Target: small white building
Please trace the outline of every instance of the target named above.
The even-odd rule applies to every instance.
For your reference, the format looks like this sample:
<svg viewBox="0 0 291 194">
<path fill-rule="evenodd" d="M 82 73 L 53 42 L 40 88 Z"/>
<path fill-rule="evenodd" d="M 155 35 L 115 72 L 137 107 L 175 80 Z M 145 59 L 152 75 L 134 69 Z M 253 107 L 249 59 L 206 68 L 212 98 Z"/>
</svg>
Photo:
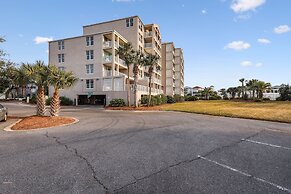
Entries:
<svg viewBox="0 0 291 194">
<path fill-rule="evenodd" d="M 269 98 L 271 100 L 276 100 L 279 96 L 280 98 L 280 95 L 279 90 L 281 86 L 274 86 L 264 92 L 263 95 L 264 98 Z"/>
</svg>

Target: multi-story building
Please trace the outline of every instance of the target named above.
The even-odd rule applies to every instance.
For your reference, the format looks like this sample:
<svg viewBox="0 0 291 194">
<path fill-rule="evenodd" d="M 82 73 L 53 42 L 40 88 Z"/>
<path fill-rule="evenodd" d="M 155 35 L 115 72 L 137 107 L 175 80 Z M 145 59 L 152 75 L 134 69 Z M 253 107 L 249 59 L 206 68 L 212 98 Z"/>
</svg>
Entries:
<svg viewBox="0 0 291 194">
<path fill-rule="evenodd" d="M 71 88 L 62 90 L 61 95 L 74 99 L 77 104 L 108 104 L 113 98 L 120 98 L 127 99 L 127 67 L 123 59 L 121 59 L 117 53 L 118 48 L 128 42 L 132 44 L 134 49 L 146 53 L 156 54 L 161 57 L 157 64 L 152 77 L 152 95 L 163 94 L 162 73 L 161 69 L 162 52 L 162 44 L 160 30 L 157 24 L 144 24 L 138 16 L 134 16 L 106 22 L 83 26 L 83 35 L 81 36 L 57 40 L 49 42 L 49 64 L 53 64 L 66 71 L 73 71 L 75 76 L 79 78 L 78 82 Z M 137 91 L 138 100 L 143 95 L 147 95 L 149 88 L 149 79 L 147 76 L 147 67 L 140 67 Z M 133 79 L 132 66 L 130 66 L 130 84 L 133 85 Z M 131 95 L 131 102 L 133 102 L 133 95 Z"/>
<path fill-rule="evenodd" d="M 162 46 L 162 74 L 163 78 L 164 94 L 172 96 L 176 94 L 184 96 L 184 65 L 183 50 L 180 48 L 175 48 L 173 41 L 168 43 L 163 43 Z"/>
</svg>

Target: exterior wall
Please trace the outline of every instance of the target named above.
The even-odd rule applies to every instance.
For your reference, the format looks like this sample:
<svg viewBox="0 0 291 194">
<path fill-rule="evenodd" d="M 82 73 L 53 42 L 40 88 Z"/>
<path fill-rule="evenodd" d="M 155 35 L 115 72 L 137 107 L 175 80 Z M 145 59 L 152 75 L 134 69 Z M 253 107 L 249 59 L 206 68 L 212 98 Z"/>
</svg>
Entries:
<svg viewBox="0 0 291 194">
<path fill-rule="evenodd" d="M 61 95 L 66 96 L 77 101 L 79 95 L 106 95 L 108 105 L 110 99 L 117 98 L 122 98 L 126 100 L 127 92 L 126 82 L 127 76 L 127 67 L 122 62 L 116 54 L 116 50 L 122 43 L 131 42 L 135 50 L 140 50 L 141 52 L 155 54 L 161 58 L 155 66 L 159 67 L 155 69 L 152 78 L 152 95 L 163 94 L 173 95 L 175 86 L 174 82 L 175 78 L 175 71 L 174 67 L 175 59 L 174 46 L 172 45 L 171 51 L 167 51 L 166 56 L 162 56 L 162 44 L 160 31 L 158 24 L 152 24 L 144 25 L 138 16 L 126 18 L 85 26 L 83 28 L 83 34 L 82 36 L 53 41 L 49 42 L 49 64 L 53 64 L 60 68 L 63 68 L 67 71 L 72 71 L 79 79 L 75 85 L 69 89 L 64 89 L 60 91 Z M 142 95 L 147 95 L 149 90 L 149 79 L 144 74 L 149 70 L 143 66 L 140 70 L 138 82 L 138 101 Z M 85 52 L 89 50 L 94 50 L 94 59 L 87 60 Z M 94 41 L 94 45 L 88 47 L 85 40 L 89 36 L 93 36 Z M 94 88 L 90 89 L 86 88 L 86 79 L 92 79 L 94 83 Z M 86 73 L 86 64 L 93 64 L 94 73 L 90 74 Z M 126 20 L 133 18 L 133 26 L 126 27 Z M 116 89 L 114 84 L 118 79 L 121 84 L 122 89 Z M 59 54 L 64 54 L 64 62 L 60 64 L 58 57 Z M 133 84 L 132 65 L 129 70 L 130 74 L 130 83 Z M 64 49 L 59 51 L 59 41 L 64 41 Z M 111 86 L 112 90 L 105 89 L 105 82 L 109 84 L 111 78 Z M 105 55 L 111 55 L 113 59 L 105 60 Z M 53 93 L 53 88 L 49 88 L 50 97 Z M 168 55 L 171 55 L 171 59 L 167 59 Z M 162 68 L 164 63 L 166 68 Z"/>
<path fill-rule="evenodd" d="M 163 64 L 163 75 L 166 75 L 162 78 L 164 79 L 163 81 L 165 89 L 165 91 L 164 89 L 166 95 L 173 96 L 175 93 L 176 86 L 175 83 L 176 80 L 175 75 L 175 48 L 173 43 L 164 43 L 162 49 L 163 49 L 162 54 L 163 59 L 164 57 Z"/>
<path fill-rule="evenodd" d="M 175 51 L 175 94 L 181 95 L 184 96 L 184 65 L 183 50 L 180 48 L 176 48 Z"/>
</svg>

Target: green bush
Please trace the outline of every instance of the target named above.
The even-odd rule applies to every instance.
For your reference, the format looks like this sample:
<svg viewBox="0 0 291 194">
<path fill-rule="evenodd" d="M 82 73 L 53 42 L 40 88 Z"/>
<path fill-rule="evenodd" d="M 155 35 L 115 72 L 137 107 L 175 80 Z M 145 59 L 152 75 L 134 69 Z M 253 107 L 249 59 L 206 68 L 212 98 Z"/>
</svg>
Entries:
<svg viewBox="0 0 291 194">
<path fill-rule="evenodd" d="M 199 99 L 195 96 L 185 96 L 185 101 L 195 101 Z"/>
<path fill-rule="evenodd" d="M 60 105 L 63 106 L 68 106 L 73 105 L 73 101 L 71 99 L 64 96 L 61 96 L 60 99 Z M 51 102 L 51 98 L 52 99 L 50 96 L 47 100 L 46 98 L 46 105 L 49 106 Z"/>
<path fill-rule="evenodd" d="M 176 94 L 174 96 L 175 102 L 184 102 L 185 101 L 183 96 Z"/>
<path fill-rule="evenodd" d="M 126 106 L 126 104 L 124 100 L 125 99 L 114 99 L 110 101 L 109 106 L 114 107 L 122 107 Z"/>
<path fill-rule="evenodd" d="M 33 95 L 30 100 L 29 103 L 34 104 L 38 103 L 37 102 L 36 95 Z"/>
<path fill-rule="evenodd" d="M 167 98 L 163 95 L 155 95 L 157 96 L 152 96 L 151 98 L 151 102 L 150 106 L 154 106 L 163 104 L 167 103 Z M 147 105 L 148 104 L 148 100 L 149 100 L 147 95 L 143 96 L 142 96 L 141 100 L 141 104 L 143 105 Z"/>
<path fill-rule="evenodd" d="M 221 100 L 222 99 L 221 96 L 215 95 L 211 96 L 210 95 L 209 100 Z"/>
<path fill-rule="evenodd" d="M 171 104 L 176 103 L 176 102 L 175 98 L 171 96 L 167 96 L 167 103 Z"/>
<path fill-rule="evenodd" d="M 268 98 L 263 98 L 263 101 L 270 101 L 272 99 Z"/>
<path fill-rule="evenodd" d="M 60 99 L 60 104 L 66 106 L 73 105 L 73 101 L 71 99 L 64 96 L 61 96 Z"/>
</svg>

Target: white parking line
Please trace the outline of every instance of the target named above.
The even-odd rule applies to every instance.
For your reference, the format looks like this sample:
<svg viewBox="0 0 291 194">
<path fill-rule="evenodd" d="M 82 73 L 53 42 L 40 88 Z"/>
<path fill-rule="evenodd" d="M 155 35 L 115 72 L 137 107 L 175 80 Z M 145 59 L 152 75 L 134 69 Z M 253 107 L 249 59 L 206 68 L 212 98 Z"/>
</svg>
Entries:
<svg viewBox="0 0 291 194">
<path fill-rule="evenodd" d="M 252 140 L 246 139 L 242 139 L 240 140 L 245 141 L 257 144 L 264 145 L 276 148 L 286 149 L 287 150 L 291 150 L 291 148 L 283 146 L 276 145 L 262 142 Z"/>
<path fill-rule="evenodd" d="M 291 190 L 282 186 L 276 184 L 268 181 L 261 178 L 259 178 L 247 173 L 231 167 L 227 165 L 219 163 L 219 162 L 212 160 L 209 159 L 205 157 L 198 155 L 199 158 L 204 160 L 210 162 L 227 169 L 238 173 L 244 176 L 250 177 L 260 182 L 262 182 L 270 185 L 277 188 L 278 189 L 286 192 L 291 193 Z"/>
</svg>

